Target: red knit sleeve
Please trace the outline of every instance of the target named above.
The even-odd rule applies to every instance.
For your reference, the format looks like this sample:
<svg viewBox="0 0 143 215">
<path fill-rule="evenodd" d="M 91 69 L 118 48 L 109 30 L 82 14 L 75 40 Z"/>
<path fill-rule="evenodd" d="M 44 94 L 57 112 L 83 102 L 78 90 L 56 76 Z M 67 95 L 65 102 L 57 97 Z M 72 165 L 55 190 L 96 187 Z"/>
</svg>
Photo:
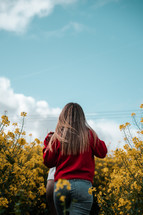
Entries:
<svg viewBox="0 0 143 215">
<path fill-rule="evenodd" d="M 105 142 L 99 139 L 97 135 L 96 138 L 96 144 L 94 138 L 94 137 L 91 131 L 90 130 L 91 137 L 90 141 L 92 146 L 93 152 L 96 157 L 103 158 L 106 156 L 107 152 L 107 148 Z"/>
<path fill-rule="evenodd" d="M 57 154 L 58 150 L 58 141 L 55 141 L 52 145 L 52 150 L 49 149 L 48 144 L 49 142 L 47 136 L 44 141 L 44 146 L 45 146 L 43 150 L 43 163 L 49 168 L 55 167 L 57 163 L 58 153 Z"/>
<path fill-rule="evenodd" d="M 43 154 L 46 149 L 48 145 L 52 135 L 55 133 L 53 132 L 49 132 L 46 137 L 44 141 L 44 145 L 43 152 Z"/>
</svg>

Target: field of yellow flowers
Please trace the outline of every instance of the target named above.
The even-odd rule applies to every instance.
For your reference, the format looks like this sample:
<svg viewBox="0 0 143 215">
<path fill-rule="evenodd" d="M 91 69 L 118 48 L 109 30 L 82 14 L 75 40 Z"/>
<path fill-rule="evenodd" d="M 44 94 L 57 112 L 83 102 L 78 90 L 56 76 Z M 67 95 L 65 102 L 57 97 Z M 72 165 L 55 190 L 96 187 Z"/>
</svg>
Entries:
<svg viewBox="0 0 143 215">
<path fill-rule="evenodd" d="M 46 206 L 46 185 L 48 170 L 43 164 L 42 153 L 43 143 L 36 139 L 30 143 L 27 143 L 24 130 L 23 130 L 24 120 L 27 114 L 23 112 L 21 115 L 22 125 L 20 129 L 16 123 L 11 124 L 6 114 L 1 117 L 0 128 L 0 214 L 4 215 L 9 214 L 23 215 L 44 214 L 48 214 L 48 209 Z M 143 103 L 140 107 L 141 113 L 141 117 L 140 122 L 137 122 L 135 113 L 132 113 L 133 120 L 137 127 L 136 137 L 132 136 L 129 123 L 119 126 L 124 135 L 126 144 L 125 144 L 123 149 L 118 149 L 103 160 L 96 158 L 95 161 L 95 171 L 93 188 L 91 192 L 94 196 L 95 201 L 97 201 L 100 209 L 99 211 L 99 215 L 116 215 L 120 214 L 127 215 L 143 215 L 143 116 L 142 118 L 143 110 Z M 96 214 L 97 205 L 93 206 L 90 214 Z"/>
</svg>

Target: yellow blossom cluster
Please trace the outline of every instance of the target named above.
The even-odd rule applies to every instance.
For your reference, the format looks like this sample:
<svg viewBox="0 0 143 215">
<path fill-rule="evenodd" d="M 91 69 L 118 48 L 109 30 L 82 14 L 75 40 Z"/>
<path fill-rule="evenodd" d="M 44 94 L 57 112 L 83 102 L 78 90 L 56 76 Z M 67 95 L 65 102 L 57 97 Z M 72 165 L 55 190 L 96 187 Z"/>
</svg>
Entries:
<svg viewBox="0 0 143 215">
<path fill-rule="evenodd" d="M 95 164 L 94 187 L 96 187 L 95 195 L 97 199 L 98 203 L 100 207 L 100 215 L 112 214 L 135 215 L 133 214 L 142 215 L 143 213 L 143 154 L 143 133 L 142 124 L 139 125 L 137 121 L 134 121 L 138 131 L 136 136 L 132 137 L 131 131 L 129 130 L 131 125 L 128 123 L 124 123 L 126 124 L 120 126 L 120 130 L 122 131 L 125 136 L 125 143 L 124 148 L 120 148 L 116 150 L 109 156 L 102 160 L 99 160 L 97 157 L 95 160 Z M 143 108 L 143 105 L 140 107 Z M 135 116 L 135 114 L 132 115 Z"/>
<path fill-rule="evenodd" d="M 5 126 L 9 126 L 10 122 L 8 119 L 9 118 L 5 115 L 4 115 L 1 117 L 2 121 L 0 126 L 5 125 Z"/>
<path fill-rule="evenodd" d="M 126 122 L 126 123 L 119 126 L 120 130 L 126 129 L 127 127 L 131 125 L 130 123 Z"/>
<path fill-rule="evenodd" d="M 66 196 L 62 195 L 61 197 L 60 195 L 60 200 L 61 202 L 65 202 Z"/>
<path fill-rule="evenodd" d="M 43 214 L 47 212 L 46 207 L 46 201 L 45 194 L 46 190 L 45 188 L 47 176 L 48 169 L 44 166 L 42 156 L 42 147 L 40 144 L 41 142 L 36 138 L 32 143 L 27 143 L 23 129 L 18 127 L 17 123 L 10 124 L 7 116 L 2 116 L 0 124 L 0 182 L 0 214 L 39 214 Z M 25 112 L 21 114 L 23 123 L 23 119 L 26 115 Z M 9 125 L 12 131 L 8 131 Z M 6 132 L 5 131 L 6 126 L 8 127 Z"/>
<path fill-rule="evenodd" d="M 21 112 L 21 116 L 26 117 L 27 115 L 27 113 L 25 112 Z"/>
<path fill-rule="evenodd" d="M 43 146 L 38 138 L 28 144 L 25 137 L 26 134 L 23 130 L 23 124 L 21 129 L 18 127 L 17 123 L 10 124 L 10 123 L 7 116 L 2 116 L 0 124 L 0 204 L 0 214 L 4 215 L 7 214 L 48 214 L 48 209 L 46 206 L 46 197 L 45 192 L 48 170 L 43 164 L 42 151 Z M 95 201 L 97 201 L 100 208 L 99 215 L 121 215 L 119 214 L 128 215 L 135 215 L 133 214 L 142 215 L 143 213 L 143 134 L 142 117 L 139 126 L 135 120 L 136 118 L 136 113 L 132 114 L 134 121 L 137 126 L 137 132 L 136 137 L 132 135 L 130 130 L 131 124 L 127 122 L 119 127 L 124 136 L 125 143 L 124 148 L 120 148 L 114 151 L 104 159 L 95 158 L 95 168 L 93 186 L 89 190 L 89 194 L 94 196 Z M 70 182 L 64 179 L 59 179 L 56 185 L 56 191 L 65 188 L 69 190 L 71 189 Z M 61 195 L 60 200 L 63 205 L 65 202 L 65 196 Z M 95 204 L 92 208 L 91 214 L 95 214 L 96 208 Z M 27 113 L 23 112 L 22 114 L 22 121 L 24 124 L 24 119 Z M 9 124 L 12 131 L 8 130 Z M 5 132 L 5 127 L 8 127 L 7 132 Z M 139 107 L 143 109 L 143 104 Z M 30 139 L 32 139 L 32 134 L 30 134 Z"/>
<path fill-rule="evenodd" d="M 59 179 L 56 185 L 56 187 L 55 192 L 56 192 L 61 189 L 63 189 L 65 186 L 67 190 L 70 190 L 71 189 L 71 185 L 69 181 L 65 179 Z"/>
<path fill-rule="evenodd" d="M 91 196 L 95 190 L 96 192 L 96 188 L 94 187 L 90 187 L 88 191 L 88 192 Z"/>
</svg>

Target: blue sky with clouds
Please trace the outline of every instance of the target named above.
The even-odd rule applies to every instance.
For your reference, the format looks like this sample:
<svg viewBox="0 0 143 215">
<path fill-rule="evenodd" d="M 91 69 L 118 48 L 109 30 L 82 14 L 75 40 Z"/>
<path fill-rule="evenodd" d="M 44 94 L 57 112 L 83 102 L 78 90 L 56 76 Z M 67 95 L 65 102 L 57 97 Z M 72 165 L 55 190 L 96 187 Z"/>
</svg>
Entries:
<svg viewBox="0 0 143 215">
<path fill-rule="evenodd" d="M 48 107 L 59 110 L 68 102 L 72 101 L 77 102 L 83 107 L 86 113 L 106 112 L 136 110 L 143 101 L 143 60 L 143 1 L 141 0 L 40 0 L 18 1 L 8 0 L 6 1 L 0 0 L 0 78 L 5 77 L 1 81 L 1 95 L 5 86 L 13 96 L 21 95 L 26 100 L 29 96 L 35 103 L 42 100 L 44 108 Z M 1 113 L 3 107 L 9 110 L 8 101 L 3 102 L 1 98 Z M 118 116 L 113 119 L 118 122 Z M 111 115 L 109 112 L 109 119 Z"/>
</svg>

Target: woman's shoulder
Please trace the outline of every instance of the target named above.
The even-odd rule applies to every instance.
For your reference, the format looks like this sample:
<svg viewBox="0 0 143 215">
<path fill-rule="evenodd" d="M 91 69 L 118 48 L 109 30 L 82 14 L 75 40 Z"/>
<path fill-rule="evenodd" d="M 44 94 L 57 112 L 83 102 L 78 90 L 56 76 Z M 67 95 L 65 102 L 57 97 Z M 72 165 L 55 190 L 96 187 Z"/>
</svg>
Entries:
<svg viewBox="0 0 143 215">
<path fill-rule="evenodd" d="M 89 136 L 93 139 L 95 139 L 97 136 L 96 132 L 92 129 L 90 127 L 89 132 Z"/>
<path fill-rule="evenodd" d="M 95 137 L 96 137 L 96 133 L 93 131 L 95 130 L 89 129 L 89 133 L 88 131 L 89 136 L 90 144 L 94 144 L 96 142 Z"/>
</svg>

